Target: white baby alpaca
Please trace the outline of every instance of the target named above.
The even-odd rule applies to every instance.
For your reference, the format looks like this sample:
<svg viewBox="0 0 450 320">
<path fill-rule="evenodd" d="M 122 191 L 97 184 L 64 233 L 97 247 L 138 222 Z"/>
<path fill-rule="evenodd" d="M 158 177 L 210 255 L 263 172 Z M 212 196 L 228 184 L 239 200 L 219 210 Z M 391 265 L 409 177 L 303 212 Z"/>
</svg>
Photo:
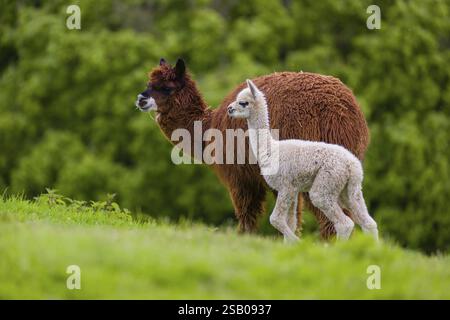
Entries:
<svg viewBox="0 0 450 320">
<path fill-rule="evenodd" d="M 341 146 L 319 142 L 299 140 L 286 140 L 278 141 L 273 138 L 270 132 L 267 103 L 263 93 L 251 81 L 247 80 L 248 88 L 243 89 L 238 95 L 236 99 L 228 108 L 229 117 L 238 118 L 247 118 L 250 135 L 250 146 L 259 163 L 263 176 L 270 187 L 278 191 L 275 207 L 270 217 L 270 223 L 284 235 L 286 241 L 295 241 L 299 238 L 295 235 L 296 221 L 296 200 L 299 192 L 308 192 L 313 205 L 322 211 L 334 225 L 338 239 L 349 239 L 355 223 L 342 211 L 341 207 L 349 210 L 354 221 L 362 227 L 363 231 L 372 234 L 374 238 L 378 240 L 378 233 L 377 224 L 368 213 L 362 192 L 363 171 L 360 161 L 350 152 Z M 264 168 L 277 168 L 276 173 L 264 174 Z"/>
</svg>

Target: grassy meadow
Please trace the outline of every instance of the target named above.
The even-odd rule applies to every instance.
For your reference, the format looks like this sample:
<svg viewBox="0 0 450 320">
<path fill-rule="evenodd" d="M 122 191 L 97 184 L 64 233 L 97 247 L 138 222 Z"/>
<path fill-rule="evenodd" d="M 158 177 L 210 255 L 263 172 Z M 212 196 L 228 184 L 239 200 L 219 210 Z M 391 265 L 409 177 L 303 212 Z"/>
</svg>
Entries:
<svg viewBox="0 0 450 320">
<path fill-rule="evenodd" d="M 334 243 L 327 245 L 308 235 L 297 245 L 284 245 L 281 237 L 244 236 L 229 228 L 219 229 L 186 222 L 177 224 L 147 219 L 139 219 L 120 209 L 86 205 L 75 202 L 69 203 L 43 196 L 32 201 L 5 197 L 0 200 L 0 299 L 88 299 L 92 298 L 109 299 L 307 299 L 325 298 L 342 299 L 350 298 L 363 299 L 420 299 L 450 298 L 450 256 L 428 256 L 385 242 L 377 244 L 357 231 L 347 243 Z M 65 284 L 69 275 L 65 272 L 69 265 L 79 265 L 81 272 L 81 290 L 68 290 Z M 366 283 L 368 276 L 367 267 L 376 264 L 381 270 L 381 289 L 368 290 Z"/>
</svg>

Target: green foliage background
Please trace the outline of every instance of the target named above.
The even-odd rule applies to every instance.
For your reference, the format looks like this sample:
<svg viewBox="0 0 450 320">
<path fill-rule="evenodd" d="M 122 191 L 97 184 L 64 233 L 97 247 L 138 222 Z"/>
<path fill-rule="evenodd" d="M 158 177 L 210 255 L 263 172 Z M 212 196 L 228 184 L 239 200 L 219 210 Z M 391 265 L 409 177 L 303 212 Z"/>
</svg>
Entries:
<svg viewBox="0 0 450 320">
<path fill-rule="evenodd" d="M 147 72 L 156 65 L 161 56 L 173 61 L 180 56 L 184 57 L 208 103 L 214 107 L 238 83 L 246 78 L 281 70 L 306 71 L 335 75 L 353 89 L 363 109 L 371 129 L 371 142 L 364 165 L 366 170 L 365 193 L 370 211 L 379 222 L 382 235 L 392 238 L 403 245 L 428 251 L 447 251 L 450 247 L 450 176 L 449 172 L 450 102 L 450 2 L 441 0 L 380 1 L 252 0 L 248 1 L 176 0 L 20 1 L 0 0 L 0 189 L 8 188 L 9 192 L 23 192 L 30 197 L 40 193 L 47 187 L 57 188 L 62 194 L 79 199 L 99 199 L 110 193 L 117 193 L 120 205 L 170 219 L 190 218 L 221 225 L 233 218 L 233 210 L 226 190 L 205 166 L 174 166 L 170 159 L 171 147 L 152 120 L 134 109 L 135 95 L 145 87 Z M 66 7 L 76 3 L 81 7 L 82 30 L 67 30 L 66 25 Z M 366 29 L 367 7 L 371 4 L 380 5 L 382 18 L 380 31 Z"/>
</svg>

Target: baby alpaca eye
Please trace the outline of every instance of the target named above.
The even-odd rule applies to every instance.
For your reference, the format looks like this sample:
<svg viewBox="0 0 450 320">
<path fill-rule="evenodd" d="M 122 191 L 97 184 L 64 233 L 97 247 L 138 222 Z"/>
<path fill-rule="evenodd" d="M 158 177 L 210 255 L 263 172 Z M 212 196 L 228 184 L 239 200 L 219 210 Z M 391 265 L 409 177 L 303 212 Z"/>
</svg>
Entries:
<svg viewBox="0 0 450 320">
<path fill-rule="evenodd" d="M 248 106 L 249 102 L 239 102 L 239 105 L 245 108 L 246 107 Z"/>
</svg>

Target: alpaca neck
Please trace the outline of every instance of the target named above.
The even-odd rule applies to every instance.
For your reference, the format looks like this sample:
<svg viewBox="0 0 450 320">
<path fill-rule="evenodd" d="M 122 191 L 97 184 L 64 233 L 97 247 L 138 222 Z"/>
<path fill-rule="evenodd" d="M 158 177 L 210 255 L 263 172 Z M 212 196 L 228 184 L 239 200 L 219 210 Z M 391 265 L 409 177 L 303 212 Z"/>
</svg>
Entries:
<svg viewBox="0 0 450 320">
<path fill-rule="evenodd" d="M 190 133 L 192 144 L 190 156 L 193 156 L 194 150 L 200 148 L 203 150 L 205 143 L 202 138 L 206 130 L 210 128 L 212 115 L 213 111 L 208 108 L 201 95 L 195 86 L 193 83 L 192 85 L 183 89 L 184 91 L 179 98 L 174 98 L 172 101 L 168 102 L 164 109 L 165 111 L 159 111 L 157 117 L 158 124 L 165 135 L 173 143 L 177 142 L 170 139 L 175 130 L 180 129 L 185 129 Z"/>
<path fill-rule="evenodd" d="M 274 140 L 270 132 L 269 118 L 267 106 L 266 101 L 262 98 L 257 101 L 259 105 L 255 109 L 247 120 L 249 131 L 250 146 L 251 146 L 253 153 L 257 158 L 258 162 L 265 161 L 272 156 L 273 146 L 278 142 Z"/>
</svg>

